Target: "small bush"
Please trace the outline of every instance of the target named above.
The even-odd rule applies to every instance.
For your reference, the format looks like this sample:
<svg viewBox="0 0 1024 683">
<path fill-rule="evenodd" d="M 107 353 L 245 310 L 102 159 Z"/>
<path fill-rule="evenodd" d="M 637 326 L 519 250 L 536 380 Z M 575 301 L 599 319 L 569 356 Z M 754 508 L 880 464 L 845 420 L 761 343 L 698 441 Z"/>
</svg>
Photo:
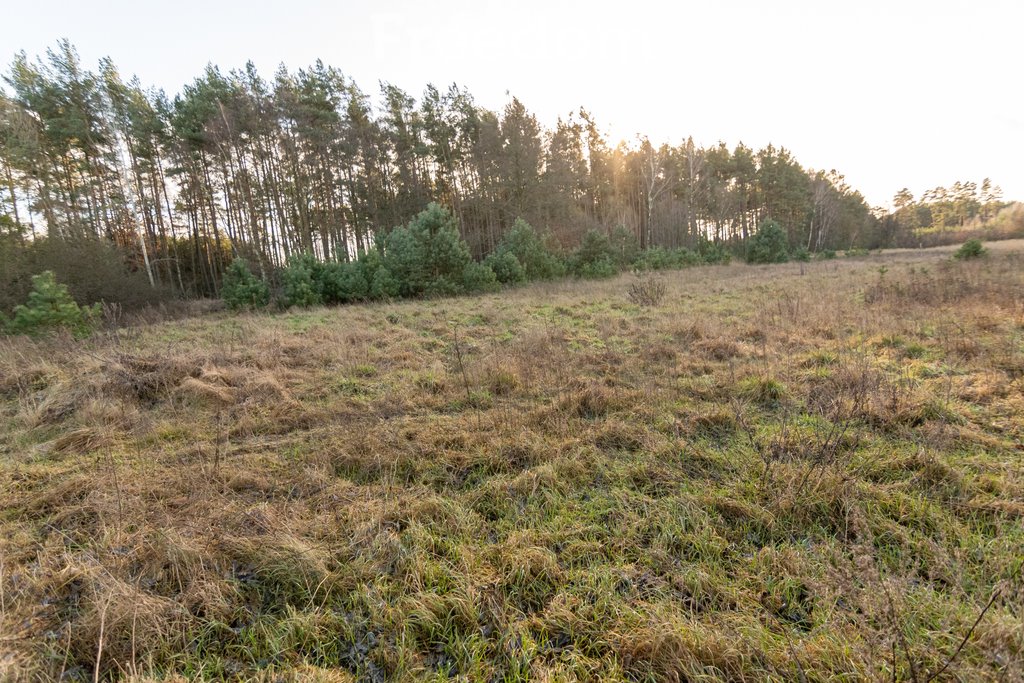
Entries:
<svg viewBox="0 0 1024 683">
<path fill-rule="evenodd" d="M 370 284 L 369 294 L 372 299 L 390 299 L 398 296 L 400 291 L 400 286 L 397 280 L 393 277 L 388 269 L 384 267 L 380 267 L 375 271 Z"/>
<path fill-rule="evenodd" d="M 465 291 L 462 284 L 464 275 L 454 279 L 446 275 L 440 275 L 427 283 L 423 290 L 418 294 L 428 297 L 447 297 L 459 295 Z"/>
<path fill-rule="evenodd" d="M 400 295 L 406 296 L 458 294 L 463 290 L 463 281 L 467 266 L 472 260 L 468 247 L 459 232 L 456 218 L 446 209 L 433 202 L 406 225 L 394 228 L 383 240 L 384 264 L 397 283 Z"/>
<path fill-rule="evenodd" d="M 46 271 L 32 277 L 32 290 L 29 294 L 27 304 L 15 306 L 13 318 L 8 324 L 9 331 L 16 334 L 26 334 L 32 336 L 40 336 L 62 329 L 67 329 L 76 337 L 88 336 L 93 330 L 99 318 L 101 305 L 97 304 L 82 308 L 73 300 L 66 286 L 57 282 L 53 271 Z"/>
<path fill-rule="evenodd" d="M 982 242 L 979 239 L 973 238 L 966 241 L 953 255 L 956 260 L 967 260 L 981 257 L 985 255 L 987 251 L 984 247 Z"/>
<path fill-rule="evenodd" d="M 611 251 L 612 260 L 616 264 L 618 271 L 627 268 L 634 263 L 640 254 L 640 246 L 635 234 L 631 231 L 622 226 L 617 226 L 610 234 L 608 239 Z"/>
<path fill-rule="evenodd" d="M 672 259 L 670 255 L 670 251 L 662 247 L 656 246 L 642 252 L 632 264 L 633 269 L 638 271 L 657 270 L 667 269 L 672 267 Z"/>
<path fill-rule="evenodd" d="M 709 265 L 720 264 L 724 265 L 729 263 L 732 259 L 732 255 L 726 246 L 722 243 L 718 242 L 714 242 L 704 237 L 700 237 L 695 251 L 699 256 L 702 262 Z"/>
<path fill-rule="evenodd" d="M 586 279 L 600 279 L 613 277 L 619 273 L 617 266 L 612 260 L 607 258 L 597 261 L 586 263 L 578 267 L 575 271 L 578 277 Z"/>
<path fill-rule="evenodd" d="M 811 259 L 811 254 L 805 246 L 801 246 L 792 251 L 792 260 L 800 262 L 809 262 Z"/>
<path fill-rule="evenodd" d="M 820 260 L 831 260 L 835 259 L 837 255 L 835 250 L 828 249 L 830 250 L 824 250 L 816 254 L 816 258 Z"/>
<path fill-rule="evenodd" d="M 338 303 L 350 303 L 364 300 L 369 297 L 370 285 L 366 278 L 363 266 L 359 261 L 354 262 L 332 263 L 323 264 L 320 271 L 321 277 L 320 289 L 322 293 L 323 303 L 329 304 Z"/>
<path fill-rule="evenodd" d="M 229 266 L 224 275 L 221 292 L 221 296 L 228 308 L 235 310 L 253 309 L 265 307 L 270 302 L 270 292 L 268 286 L 251 272 L 246 262 L 242 259 L 236 258 Z"/>
<path fill-rule="evenodd" d="M 628 295 L 631 302 L 640 306 L 656 306 L 664 299 L 667 289 L 665 282 L 661 278 L 646 277 L 648 278 L 640 277 L 630 285 Z"/>
<path fill-rule="evenodd" d="M 498 281 L 505 284 L 517 284 L 527 281 L 526 269 L 512 251 L 507 250 L 493 253 L 486 258 L 484 262 L 494 273 Z"/>
<path fill-rule="evenodd" d="M 686 248 L 668 249 L 656 246 L 641 252 L 632 264 L 634 269 L 643 271 L 650 270 L 678 269 L 703 263 L 702 257 L 697 253 Z"/>
<path fill-rule="evenodd" d="M 464 267 L 462 279 L 462 286 L 464 291 L 472 293 L 494 292 L 501 288 L 494 271 L 486 264 L 471 261 Z"/>
<path fill-rule="evenodd" d="M 341 272 L 342 263 L 330 261 L 326 262 L 318 263 L 314 276 L 316 280 L 315 288 L 321 293 L 321 303 L 328 305 L 336 304 L 341 302 L 338 278 Z"/>
<path fill-rule="evenodd" d="M 508 254 L 513 255 L 522 267 L 526 280 L 537 280 L 552 279 L 564 275 L 565 269 L 560 260 L 548 245 L 550 238 L 538 232 L 520 217 L 505 234 L 492 255 L 498 257 Z M 503 280 L 498 268 L 492 266 L 501 282 L 513 282 L 513 280 Z"/>
<path fill-rule="evenodd" d="M 323 303 L 320 278 L 316 276 L 320 274 L 322 267 L 311 254 L 305 253 L 291 256 L 283 273 L 284 295 L 285 304 L 289 306 L 309 307 Z"/>
<path fill-rule="evenodd" d="M 578 277 L 587 278 L 597 278 L 610 277 L 618 273 L 619 269 L 616 264 L 616 256 L 608 236 L 596 230 L 591 230 L 586 233 L 580 245 L 570 256 L 568 260 L 569 270 Z"/>
<path fill-rule="evenodd" d="M 787 236 L 779 223 L 772 220 L 768 220 L 760 224 L 757 232 L 750 240 L 747 247 L 746 259 L 748 263 L 756 264 L 783 263 L 788 260 L 789 248 Z"/>
<path fill-rule="evenodd" d="M 400 288 L 397 280 L 385 265 L 383 257 L 379 249 L 375 247 L 362 254 L 357 263 L 359 272 L 367 284 L 368 288 L 367 297 L 374 300 L 390 299 L 399 296 Z"/>
</svg>

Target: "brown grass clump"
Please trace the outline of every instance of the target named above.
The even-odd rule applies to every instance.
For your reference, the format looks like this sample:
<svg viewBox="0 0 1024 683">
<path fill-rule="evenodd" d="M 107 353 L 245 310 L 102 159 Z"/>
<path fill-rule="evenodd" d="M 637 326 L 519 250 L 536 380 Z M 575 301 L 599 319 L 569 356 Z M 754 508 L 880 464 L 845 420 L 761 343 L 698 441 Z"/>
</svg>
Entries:
<svg viewBox="0 0 1024 683">
<path fill-rule="evenodd" d="M 236 396 L 230 387 L 211 383 L 198 378 L 188 377 L 178 385 L 178 394 L 185 397 L 202 401 L 210 401 L 214 405 L 231 405 L 235 403 Z"/>
<path fill-rule="evenodd" d="M 738 344 L 728 339 L 716 338 L 702 340 L 695 345 L 696 350 L 707 358 L 717 361 L 726 361 L 737 357 L 741 355 L 741 350 Z"/>
<path fill-rule="evenodd" d="M 555 555 L 550 549 L 532 545 L 525 539 L 512 538 L 509 542 L 509 546 L 501 550 L 497 559 L 498 569 L 502 578 L 499 588 L 515 608 L 528 613 L 540 610 L 553 595 L 562 578 L 562 571 Z"/>
<path fill-rule="evenodd" d="M 575 417 L 586 419 L 593 419 L 601 417 L 623 406 L 623 400 L 613 389 L 596 383 L 581 384 L 577 383 L 569 388 L 568 393 L 562 400 L 560 408 L 564 411 Z"/>
<path fill-rule="evenodd" d="M 491 393 L 497 396 L 507 396 L 513 394 L 520 385 L 520 381 L 518 375 L 511 369 L 502 367 L 490 370 L 488 374 L 488 387 Z"/>
<path fill-rule="evenodd" d="M 94 428 L 84 427 L 64 433 L 53 441 L 52 450 L 57 453 L 71 452 L 81 454 L 86 454 L 110 443 L 109 436 L 103 432 Z"/>
<path fill-rule="evenodd" d="M 693 416 L 689 423 L 690 431 L 693 435 L 721 439 L 731 436 L 739 427 L 734 413 L 726 409 L 713 409 Z"/>
<path fill-rule="evenodd" d="M 90 401 L 98 392 L 97 387 L 87 382 L 60 381 L 22 403 L 21 418 L 28 427 L 41 427 L 59 424 L 73 416 L 80 407 Z"/>
<path fill-rule="evenodd" d="M 106 390 L 112 393 L 119 393 L 141 402 L 154 402 L 163 398 L 183 381 L 187 377 L 197 376 L 200 372 L 199 364 L 187 356 L 164 355 L 147 357 L 124 353 L 119 353 L 111 360 L 104 373 L 107 379 Z"/>
<path fill-rule="evenodd" d="M 599 429 L 595 439 L 595 445 L 602 449 L 613 450 L 621 450 L 633 452 L 640 450 L 644 446 L 647 439 L 647 432 L 643 428 L 621 420 L 611 420 Z"/>
</svg>

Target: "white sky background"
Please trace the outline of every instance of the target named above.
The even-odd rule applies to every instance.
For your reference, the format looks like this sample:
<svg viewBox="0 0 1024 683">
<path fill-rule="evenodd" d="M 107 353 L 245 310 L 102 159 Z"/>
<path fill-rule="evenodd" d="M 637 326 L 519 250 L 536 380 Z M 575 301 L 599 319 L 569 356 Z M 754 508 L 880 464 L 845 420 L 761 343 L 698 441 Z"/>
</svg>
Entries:
<svg viewBox="0 0 1024 683">
<path fill-rule="evenodd" d="M 744 142 L 755 149 L 770 142 L 790 149 L 805 167 L 837 170 L 874 205 L 888 205 L 894 192 L 905 186 L 917 195 L 934 186 L 992 177 L 1008 199 L 1024 199 L 1024 2 L 1017 0 L 849 2 L 705 0 L 699 2 L 482 0 L 339 2 L 278 1 L 6 0 L 0 8 L 0 57 L 8 64 L 17 50 L 41 56 L 63 36 L 75 43 L 87 67 L 95 69 L 100 57 L 111 56 L 126 78 L 136 73 L 143 83 L 176 93 L 211 61 L 226 71 L 252 60 L 268 80 L 280 62 L 293 71 L 320 58 L 354 78 L 364 91 L 377 96 L 379 80 L 392 82 L 418 98 L 427 83 L 464 85 L 486 109 L 501 110 L 514 94 L 550 129 L 558 117 L 585 106 L 615 142 L 642 134 L 676 145 L 690 135 L 700 144 Z"/>
</svg>

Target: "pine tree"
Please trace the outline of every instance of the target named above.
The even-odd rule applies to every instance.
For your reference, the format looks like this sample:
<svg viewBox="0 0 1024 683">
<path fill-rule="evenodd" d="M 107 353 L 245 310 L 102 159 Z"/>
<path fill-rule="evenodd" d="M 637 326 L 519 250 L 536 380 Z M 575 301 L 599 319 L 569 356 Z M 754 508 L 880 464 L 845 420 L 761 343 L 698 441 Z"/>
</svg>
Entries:
<svg viewBox="0 0 1024 683">
<path fill-rule="evenodd" d="M 786 262 L 789 257 L 789 244 L 782 226 L 777 221 L 767 220 L 760 225 L 757 232 L 747 245 L 746 262 L 755 264 L 778 263 Z"/>
<path fill-rule="evenodd" d="M 84 337 L 92 332 L 100 314 L 100 304 L 82 308 L 72 298 L 66 286 L 57 282 L 53 271 L 45 271 L 32 277 L 33 288 L 29 295 L 27 304 L 17 306 L 14 310 L 14 315 L 8 326 L 11 333 L 36 336 L 50 333 L 59 329 L 68 329 L 75 337 Z"/>
<path fill-rule="evenodd" d="M 221 291 L 222 297 L 228 307 L 233 310 L 264 308 L 269 303 L 270 297 L 269 289 L 265 282 L 253 275 L 244 259 L 235 259 L 226 270 Z"/>
<path fill-rule="evenodd" d="M 394 229 L 385 240 L 385 263 L 392 276 L 398 281 L 401 295 L 414 296 L 425 294 L 454 294 L 463 290 L 463 277 L 466 267 L 472 260 L 468 247 L 459 234 L 457 221 L 451 213 L 436 203 L 431 203 L 426 209 L 418 214 L 407 226 Z"/>
<path fill-rule="evenodd" d="M 322 297 L 321 280 L 317 277 L 320 266 L 312 255 L 308 253 L 292 255 L 282 275 L 284 299 L 287 306 L 309 307 L 323 303 Z"/>
<path fill-rule="evenodd" d="M 521 218 L 517 218 L 514 224 L 505 234 L 493 254 L 496 259 L 506 258 L 506 254 L 513 256 L 521 265 L 525 280 L 538 280 L 555 278 L 564 274 L 564 267 L 558 257 L 549 249 L 547 236 L 539 234 L 531 225 Z M 501 267 L 507 272 L 509 268 L 515 269 L 507 260 L 505 264 L 495 267 L 496 274 Z"/>
</svg>

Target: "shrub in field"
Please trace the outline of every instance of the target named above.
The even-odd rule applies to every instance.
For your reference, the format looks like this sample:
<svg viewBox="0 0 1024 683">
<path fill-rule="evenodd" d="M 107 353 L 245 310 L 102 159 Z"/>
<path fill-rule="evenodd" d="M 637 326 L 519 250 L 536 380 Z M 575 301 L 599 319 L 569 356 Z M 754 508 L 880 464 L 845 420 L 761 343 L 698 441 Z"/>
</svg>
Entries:
<svg viewBox="0 0 1024 683">
<path fill-rule="evenodd" d="M 630 267 L 639 256 L 641 252 L 639 243 L 634 233 L 622 226 L 617 226 L 608 237 L 614 262 L 619 270 Z"/>
<path fill-rule="evenodd" d="M 329 263 L 323 264 L 321 272 L 321 287 L 323 302 L 327 304 L 340 303 L 350 303 L 364 300 L 369 297 L 370 285 L 366 277 L 362 263 L 358 261 L 354 262 Z"/>
<path fill-rule="evenodd" d="M 788 240 L 785 233 L 780 224 L 772 220 L 762 222 L 756 233 L 750 240 L 747 247 L 746 259 L 748 263 L 758 264 L 775 263 L 782 263 L 788 260 L 789 249 Z"/>
<path fill-rule="evenodd" d="M 282 275 L 284 300 L 286 305 L 291 306 L 307 307 L 322 304 L 321 277 L 322 267 L 311 254 L 303 253 L 291 256 Z"/>
<path fill-rule="evenodd" d="M 477 286 L 478 282 L 466 283 L 464 279 L 467 273 L 474 277 L 483 277 L 477 269 L 466 269 L 472 260 L 468 247 L 460 235 L 455 217 L 448 211 L 436 203 L 431 203 L 407 225 L 395 228 L 384 239 L 384 264 L 398 285 L 399 295 L 406 296 L 457 294 L 467 289 L 467 285 Z"/>
<path fill-rule="evenodd" d="M 399 296 L 399 284 L 386 265 L 380 250 L 375 247 L 362 254 L 357 262 L 359 272 L 366 281 L 368 288 L 367 296 L 371 299 L 389 299 Z"/>
<path fill-rule="evenodd" d="M 704 237 L 699 237 L 696 248 L 696 252 L 699 256 L 702 263 L 711 265 L 718 264 L 728 264 L 732 258 L 732 254 L 726 246 L 719 242 L 714 242 Z"/>
<path fill-rule="evenodd" d="M 516 220 L 512 227 L 505 233 L 492 256 L 504 258 L 505 253 L 513 255 L 522 266 L 526 280 L 537 280 L 550 279 L 564 275 L 565 269 L 558 257 L 549 247 L 547 237 L 539 233 L 528 223 L 521 218 Z M 509 282 L 514 280 L 503 280 L 497 268 L 493 267 L 501 282 Z"/>
<path fill-rule="evenodd" d="M 526 269 L 512 251 L 496 251 L 485 259 L 484 263 L 494 272 L 498 282 L 506 284 L 517 284 L 527 281 Z"/>
<path fill-rule="evenodd" d="M 229 266 L 224 275 L 221 292 L 222 298 L 229 309 L 236 310 L 262 308 L 268 304 L 270 299 L 270 292 L 268 286 L 251 272 L 246 262 L 242 259 L 236 258 Z"/>
<path fill-rule="evenodd" d="M 628 294 L 630 301 L 635 304 L 641 306 L 656 306 L 664 299 L 667 289 L 665 282 L 658 277 L 638 277 L 630 286 Z"/>
<path fill-rule="evenodd" d="M 585 234 L 580 245 L 570 256 L 568 260 L 569 271 L 578 277 L 589 278 L 609 277 L 618 273 L 619 269 L 616 264 L 616 256 L 608 236 L 596 230 L 591 230 Z"/>
<path fill-rule="evenodd" d="M 671 249 L 656 246 L 639 253 L 632 265 L 634 269 L 643 271 L 648 270 L 654 270 L 675 269 L 698 265 L 704 261 L 698 253 L 685 248 Z"/>
<path fill-rule="evenodd" d="M 27 304 L 15 306 L 13 318 L 8 324 L 9 331 L 16 334 L 26 334 L 32 336 L 39 336 L 61 329 L 68 329 L 75 337 L 84 337 L 92 332 L 100 314 L 100 307 L 98 303 L 90 307 L 80 307 L 72 298 L 66 286 L 57 282 L 53 271 L 46 271 L 32 277 L 32 290 L 29 294 Z"/>
<path fill-rule="evenodd" d="M 792 260 L 800 262 L 809 262 L 811 259 L 811 254 L 806 247 L 800 246 L 793 250 L 792 255 Z"/>
<path fill-rule="evenodd" d="M 973 238 L 966 241 L 954 254 L 954 258 L 960 260 L 967 260 L 981 257 L 987 252 L 980 239 Z"/>
<path fill-rule="evenodd" d="M 335 288 L 336 294 L 342 303 L 354 302 L 363 300 L 370 296 L 371 285 L 366 276 L 366 270 L 362 261 L 358 261 L 342 264 L 335 276 Z"/>
<path fill-rule="evenodd" d="M 495 273 L 489 265 L 485 263 L 479 263 L 475 261 L 471 261 L 464 267 L 462 279 L 462 287 L 464 291 L 473 293 L 480 292 L 492 292 L 500 289 L 500 284 Z"/>
<path fill-rule="evenodd" d="M 575 271 L 578 276 L 582 278 L 591 279 L 608 278 L 616 276 L 619 271 L 615 263 L 609 259 L 601 259 L 601 260 L 585 263 L 579 266 Z"/>
<path fill-rule="evenodd" d="M 369 296 L 373 299 L 390 299 L 398 296 L 400 289 L 398 281 L 393 277 L 387 268 L 381 267 L 375 271 L 371 280 L 369 280 Z"/>
</svg>

